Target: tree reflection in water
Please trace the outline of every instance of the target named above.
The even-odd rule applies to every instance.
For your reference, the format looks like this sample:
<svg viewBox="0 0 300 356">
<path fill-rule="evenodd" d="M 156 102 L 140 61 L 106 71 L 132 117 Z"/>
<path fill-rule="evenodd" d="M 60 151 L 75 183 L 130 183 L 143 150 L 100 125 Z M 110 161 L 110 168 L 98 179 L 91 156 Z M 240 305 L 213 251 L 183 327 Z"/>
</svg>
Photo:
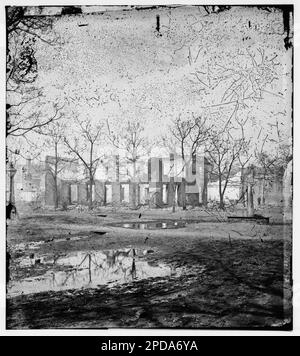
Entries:
<svg viewBox="0 0 300 356">
<path fill-rule="evenodd" d="M 51 260 L 50 256 L 42 257 L 40 266 L 49 267 L 45 274 L 20 280 L 12 280 L 8 288 L 8 296 L 13 296 L 23 294 L 37 293 L 50 290 L 54 291 L 85 288 L 97 288 L 103 285 L 112 286 L 116 284 L 128 283 L 140 279 L 155 277 L 162 277 L 174 275 L 174 269 L 161 263 L 157 265 L 152 265 L 143 259 L 143 252 L 134 248 L 129 248 L 122 250 L 114 250 L 87 252 L 74 252 L 64 256 L 57 257 L 57 255 L 53 256 Z M 25 262 L 21 260 L 20 265 Z"/>
</svg>

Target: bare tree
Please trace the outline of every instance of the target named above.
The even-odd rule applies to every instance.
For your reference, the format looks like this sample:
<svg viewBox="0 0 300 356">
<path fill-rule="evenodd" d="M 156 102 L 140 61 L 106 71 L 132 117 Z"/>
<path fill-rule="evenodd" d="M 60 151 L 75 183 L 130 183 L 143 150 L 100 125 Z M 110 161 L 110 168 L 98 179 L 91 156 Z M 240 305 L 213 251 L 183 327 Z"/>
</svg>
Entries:
<svg viewBox="0 0 300 356">
<path fill-rule="evenodd" d="M 264 46 L 260 45 L 244 46 L 252 40 L 247 29 L 253 30 L 263 43 L 269 34 L 263 32 L 258 28 L 253 29 L 250 20 L 245 27 L 241 28 L 240 24 L 231 23 L 239 29 L 236 39 L 237 45 L 220 53 L 218 46 L 224 38 L 219 26 L 217 32 L 213 22 L 209 24 L 201 19 L 201 15 L 196 13 L 191 23 L 187 25 L 191 33 L 199 33 L 193 41 L 188 40 L 190 36 L 183 39 L 178 50 L 185 52 L 187 63 L 190 68 L 190 81 L 193 92 L 198 94 L 201 98 L 203 110 L 208 110 L 222 120 L 222 116 L 227 118 L 222 125 L 223 130 L 230 132 L 232 127 L 237 122 L 242 130 L 246 122 L 239 122 L 246 111 L 251 112 L 251 108 L 255 108 L 259 102 L 269 97 L 273 97 L 280 104 L 287 100 L 288 86 L 282 83 L 281 73 L 286 71 L 282 58 L 282 53 L 280 49 L 268 44 Z M 254 139 L 249 137 L 249 146 L 245 145 L 237 159 L 242 169 L 241 182 L 243 187 L 245 177 L 244 172 L 251 159 L 254 159 L 254 152 L 250 152 L 250 140 Z M 213 16 L 221 21 L 226 18 L 226 13 L 219 13 L 229 9 L 216 6 L 203 6 L 207 16 Z M 266 11 L 274 13 L 275 22 L 275 13 L 282 10 L 273 6 L 272 11 L 266 7 Z M 281 23 L 282 32 L 272 34 L 282 36 L 286 29 L 284 23 Z M 249 118 L 253 125 L 257 125 L 255 115 Z M 280 127 L 276 120 L 276 128 L 280 137 Z M 270 117 L 275 117 L 273 107 L 270 111 Z M 204 30 L 211 33 L 211 36 L 205 36 Z M 229 137 L 233 144 L 236 140 Z M 210 43 L 213 36 L 214 44 Z M 248 184 L 249 192 L 251 193 L 250 185 Z M 214 159 L 217 152 L 213 152 Z M 242 196 L 246 193 L 245 189 Z"/>
<path fill-rule="evenodd" d="M 11 136 L 7 138 L 7 157 L 9 162 L 13 163 L 14 166 L 20 159 L 27 160 L 29 157 L 32 161 L 39 158 L 41 154 L 41 148 L 31 139 L 27 136 L 13 137 Z"/>
<path fill-rule="evenodd" d="M 111 128 L 109 121 L 107 119 L 107 137 L 109 142 L 115 147 L 120 150 L 125 151 L 125 158 L 128 163 L 132 164 L 133 169 L 132 178 L 133 181 L 136 181 L 138 172 L 137 169 L 137 162 L 144 156 L 148 153 L 149 143 L 147 138 L 144 133 L 145 128 L 141 121 L 137 121 L 127 120 L 125 124 L 120 126 L 116 129 Z"/>
<path fill-rule="evenodd" d="M 231 136 L 229 131 L 227 130 L 224 132 L 219 132 L 213 131 L 210 135 L 209 145 L 206 151 L 213 165 L 212 176 L 216 177 L 218 182 L 219 198 L 219 205 L 220 209 L 224 209 L 224 196 L 229 182 L 232 177 L 233 170 L 241 154 L 246 149 L 247 143 L 244 137 L 235 139 Z"/>
<path fill-rule="evenodd" d="M 185 119 L 180 116 L 174 120 L 170 128 L 170 132 L 172 137 L 180 148 L 180 153 L 183 163 L 182 172 L 186 171 L 188 164 L 191 160 L 197 153 L 200 147 L 204 145 L 209 136 L 209 132 L 213 128 L 207 124 L 207 118 L 199 116 L 194 116 L 189 119 Z M 185 193 L 186 187 L 186 180 L 183 173 L 182 180 L 182 188 L 181 192 L 182 196 L 182 205 L 184 211 L 186 208 L 186 197 Z M 178 189 L 174 185 L 174 190 Z"/>
<path fill-rule="evenodd" d="M 88 195 L 89 209 L 91 210 L 93 207 L 93 201 L 92 190 L 94 182 L 94 176 L 99 163 L 101 157 L 97 155 L 97 147 L 102 136 L 104 132 L 104 125 L 98 122 L 93 125 L 92 121 L 87 119 L 83 120 L 76 118 L 74 121 L 72 128 L 78 130 L 78 134 L 75 138 L 73 133 L 72 138 L 66 135 L 64 137 L 64 142 L 70 153 L 72 154 L 81 161 L 86 170 L 88 176 L 89 184 Z"/>
<path fill-rule="evenodd" d="M 255 154 L 255 159 L 258 166 L 261 170 L 262 184 L 262 203 L 264 203 L 265 197 L 265 191 L 266 185 L 270 184 L 279 177 L 282 178 L 289 162 L 292 160 L 291 148 L 289 144 L 279 144 L 278 147 L 271 152 L 264 149 L 264 144 L 260 149 L 256 149 Z M 267 135 L 266 138 L 267 141 Z"/>
<path fill-rule="evenodd" d="M 7 111 L 7 125 L 6 136 L 23 136 L 31 131 L 46 125 L 59 118 L 59 112 L 63 105 L 58 102 L 53 104 L 46 101 L 43 95 L 43 90 L 35 85 L 38 74 L 38 64 L 35 56 L 37 43 L 43 42 L 53 46 L 62 45 L 61 39 L 51 30 L 53 21 L 52 17 L 38 16 L 28 16 L 26 7 L 10 6 L 6 8 L 7 40 L 6 86 L 7 92 L 7 103 L 6 107 Z M 49 116 L 43 113 L 50 111 Z"/>
<path fill-rule="evenodd" d="M 55 121 L 46 126 L 42 127 L 35 131 L 44 137 L 44 149 L 49 149 L 52 154 L 46 156 L 46 174 L 50 175 L 52 179 L 52 183 L 54 191 L 54 206 L 57 210 L 59 203 L 59 188 L 58 186 L 60 173 L 65 169 L 66 164 L 70 163 L 70 160 L 62 157 L 60 153 L 61 147 L 64 141 L 64 133 L 66 130 L 66 123 L 61 121 Z"/>
<path fill-rule="evenodd" d="M 37 37 L 44 41 L 51 43 L 51 41 L 46 39 L 42 37 L 43 33 L 47 31 L 52 25 L 52 19 L 48 16 L 31 16 L 26 14 L 27 8 L 26 6 L 6 6 L 7 31 L 8 34 L 25 32 L 26 33 Z M 38 7 L 41 12 L 42 7 Z"/>
<path fill-rule="evenodd" d="M 249 112 L 248 115 L 244 118 L 240 117 L 236 117 L 235 120 L 240 130 L 240 137 L 244 140 L 244 144 L 238 156 L 238 161 L 241 172 L 241 183 L 240 196 L 239 201 L 243 202 L 244 207 L 246 201 L 245 196 L 247 191 L 246 186 L 246 181 L 245 177 L 246 173 L 246 168 L 249 163 L 253 157 L 253 152 L 251 152 L 251 149 L 252 137 L 248 137 L 248 139 L 246 139 L 245 130 L 246 125 L 249 119 Z M 252 195 L 252 190 L 251 193 Z"/>
<path fill-rule="evenodd" d="M 143 157 L 149 154 L 149 141 L 145 134 L 145 127 L 141 121 L 131 120 L 127 120 L 125 124 L 112 127 L 107 119 L 107 137 L 108 141 L 116 148 L 121 151 L 125 153 L 125 161 L 132 166 L 132 175 L 127 168 L 127 174 L 129 174 L 134 185 L 131 202 L 134 209 L 137 205 L 137 187 L 138 177 L 139 171 L 137 165 L 139 161 Z"/>
<path fill-rule="evenodd" d="M 32 111 L 29 115 L 25 113 L 28 109 L 28 107 L 25 108 L 25 102 L 21 102 L 17 104 L 8 104 L 7 107 L 9 107 L 9 119 L 7 122 L 7 136 L 15 136 L 13 137 L 23 136 L 32 131 L 40 128 L 60 119 L 62 117 L 61 110 L 63 107 L 63 105 L 56 103 L 48 110 L 51 110 L 49 115 L 45 115 L 46 107 L 41 105 L 40 107 L 34 105 L 38 105 L 41 103 L 39 101 L 35 101 L 32 107 Z M 39 97 L 33 97 L 27 101 L 31 100 L 33 101 Z"/>
</svg>

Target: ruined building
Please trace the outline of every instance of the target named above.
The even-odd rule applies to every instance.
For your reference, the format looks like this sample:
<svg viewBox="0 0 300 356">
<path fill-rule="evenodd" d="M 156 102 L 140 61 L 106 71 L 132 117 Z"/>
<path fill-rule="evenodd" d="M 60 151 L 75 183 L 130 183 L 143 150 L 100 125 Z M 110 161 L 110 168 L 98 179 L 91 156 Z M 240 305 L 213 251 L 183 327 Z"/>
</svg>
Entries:
<svg viewBox="0 0 300 356">
<path fill-rule="evenodd" d="M 109 157 L 100 164 L 96 172 L 91 192 L 94 206 L 128 206 L 134 208 L 145 205 L 155 208 L 170 207 L 176 205 L 200 206 L 212 201 L 219 202 L 218 184 L 211 175 L 211 163 L 203 156 L 195 156 L 183 163 L 180 157 L 171 154 L 168 158 L 151 157 L 145 161 L 136 162 L 135 165 L 118 156 Z M 55 181 L 55 158 L 47 156 L 44 163 L 33 163 L 29 158 L 24 165 L 17 164 L 14 180 L 14 198 L 17 203 L 23 202 L 39 206 L 44 205 L 51 207 L 65 205 L 88 205 L 90 190 L 88 177 L 82 166 L 76 161 L 61 157 L 56 167 L 57 176 Z M 254 167 L 253 172 L 248 169 L 241 174 L 240 170 L 229 180 L 225 195 L 225 201 L 246 203 L 248 179 L 254 173 L 252 185 L 254 209 L 267 205 L 274 206 L 281 206 L 287 200 L 286 206 L 291 206 L 290 197 L 290 186 L 285 187 L 281 171 L 271 176 L 258 167 Z M 7 177 L 7 184 L 6 193 L 8 202 L 9 196 L 9 177 Z M 291 214 L 287 213 L 287 220 Z"/>
<path fill-rule="evenodd" d="M 14 177 L 14 200 L 20 202 L 31 202 L 44 199 L 45 184 L 44 173 L 44 165 L 40 163 L 33 163 L 31 159 L 27 159 L 25 164 L 15 164 L 16 173 Z M 9 184 L 9 179 L 7 176 L 6 183 L 7 181 L 6 188 L 7 202 L 8 200 L 9 192 L 10 188 L 8 182 Z"/>
<path fill-rule="evenodd" d="M 154 208 L 160 208 L 174 205 L 174 199 L 177 206 L 183 205 L 184 195 L 187 204 L 195 206 L 205 204 L 207 200 L 207 192 L 208 170 L 209 163 L 204 156 L 195 156 L 187 162 L 183 163 L 180 158 L 170 154 L 170 157 L 164 158 L 151 157 L 145 162 L 139 162 L 132 173 L 132 164 L 125 161 L 121 162 L 119 156 L 114 156 L 108 160 L 109 164 L 99 167 L 95 175 L 94 184 L 91 191 L 93 199 L 94 205 L 111 205 L 116 206 L 127 205 L 131 207 L 136 207 L 140 205 L 148 205 Z M 79 168 L 76 175 L 74 171 L 73 176 L 69 178 L 59 179 L 58 189 L 59 203 L 72 204 L 87 204 L 90 190 L 89 185 L 88 178 L 83 175 L 78 175 Z M 54 205 L 54 186 L 53 175 L 46 169 L 45 182 L 45 201 L 46 205 Z"/>
</svg>

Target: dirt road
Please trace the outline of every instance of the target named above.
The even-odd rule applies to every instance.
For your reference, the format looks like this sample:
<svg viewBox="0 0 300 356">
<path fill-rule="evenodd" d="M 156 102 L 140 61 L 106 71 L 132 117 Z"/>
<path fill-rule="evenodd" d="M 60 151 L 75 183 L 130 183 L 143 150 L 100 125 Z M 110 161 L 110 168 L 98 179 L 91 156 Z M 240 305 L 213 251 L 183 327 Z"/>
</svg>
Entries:
<svg viewBox="0 0 300 356">
<path fill-rule="evenodd" d="M 140 218 L 139 213 L 125 210 L 120 213 L 102 209 L 101 213 L 75 212 L 44 212 L 37 214 L 23 215 L 8 225 L 7 242 L 11 257 L 9 282 L 7 292 L 7 329 L 30 328 L 105 328 L 110 327 L 149 328 L 290 328 L 289 259 L 291 226 L 277 225 L 259 225 L 252 222 L 229 223 L 194 212 L 180 212 L 173 214 L 169 212 L 143 211 Z M 148 224 L 154 221 L 162 223 L 184 222 L 179 228 L 135 229 L 120 227 L 120 223 L 137 223 Z"/>
</svg>

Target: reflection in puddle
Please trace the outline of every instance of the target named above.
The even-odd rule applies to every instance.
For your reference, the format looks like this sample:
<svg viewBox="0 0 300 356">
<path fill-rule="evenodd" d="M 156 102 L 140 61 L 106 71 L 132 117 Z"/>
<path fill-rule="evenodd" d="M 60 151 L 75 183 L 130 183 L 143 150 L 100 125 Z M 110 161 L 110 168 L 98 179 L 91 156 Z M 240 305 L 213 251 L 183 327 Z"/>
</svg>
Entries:
<svg viewBox="0 0 300 356">
<path fill-rule="evenodd" d="M 51 269 L 41 276 L 28 278 L 18 281 L 11 281 L 8 287 L 8 297 L 11 297 L 23 294 L 28 294 L 49 291 L 55 291 L 84 288 L 96 288 L 101 285 L 106 285 L 111 286 L 115 285 L 153 277 L 164 277 L 173 275 L 178 273 L 178 270 L 164 264 L 152 265 L 145 261 L 138 259 L 146 252 L 141 250 L 131 249 L 125 249 L 123 250 L 115 250 L 92 252 L 81 252 L 71 253 L 65 256 L 51 257 L 48 255 L 39 257 L 41 264 L 48 265 Z M 24 267 L 36 264 L 35 259 L 27 258 L 20 262 L 19 266 Z"/>
<path fill-rule="evenodd" d="M 165 229 L 173 229 L 187 227 L 185 226 L 189 223 L 186 221 L 170 221 L 164 222 L 158 221 L 160 222 L 154 221 L 150 221 L 152 222 L 139 222 L 119 223 L 113 224 L 113 226 L 134 229 L 146 230 Z"/>
</svg>

